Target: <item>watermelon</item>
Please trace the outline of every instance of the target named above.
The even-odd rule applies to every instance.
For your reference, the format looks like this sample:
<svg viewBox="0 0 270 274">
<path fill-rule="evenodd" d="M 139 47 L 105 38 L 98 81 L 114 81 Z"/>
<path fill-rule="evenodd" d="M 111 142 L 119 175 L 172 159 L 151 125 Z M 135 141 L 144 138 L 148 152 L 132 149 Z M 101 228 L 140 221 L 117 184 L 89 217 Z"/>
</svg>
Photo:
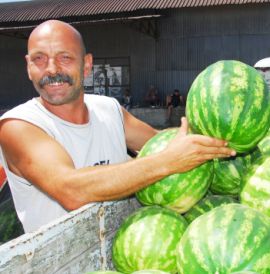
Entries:
<svg viewBox="0 0 270 274">
<path fill-rule="evenodd" d="M 253 271 L 262 274 L 270 274 L 270 218 L 268 218 L 262 213 L 254 209 L 244 205 L 231 203 L 217 207 L 195 219 L 188 227 L 181 239 L 177 248 L 177 263 L 179 274 L 206 274 L 210 273 L 221 274 L 228 274 L 239 271 Z"/>
<path fill-rule="evenodd" d="M 258 148 L 262 155 L 270 155 L 270 129 L 267 134 L 258 144 Z"/>
<path fill-rule="evenodd" d="M 212 180 L 213 174 L 213 161 L 209 161 L 185 173 L 178 173 L 170 175 L 155 183 L 137 192 L 136 195 L 137 199 L 144 205 L 158 205 L 169 208 L 178 212 L 183 213 L 187 211 L 203 197 L 206 193 Z M 149 140 L 143 147 L 137 157 L 142 157 L 162 151 L 175 136 L 179 130 L 175 128 L 173 129 L 165 130 L 159 133 Z"/>
<path fill-rule="evenodd" d="M 240 192 L 243 182 L 244 176 L 251 164 L 251 153 L 246 155 L 241 155 L 233 157 L 221 159 L 214 159 L 214 175 L 213 180 L 210 186 L 210 191 L 215 194 L 226 195 L 238 196 Z"/>
<path fill-rule="evenodd" d="M 240 202 L 251 207 L 256 209 L 264 213 L 270 217 L 270 156 L 266 157 L 263 157 L 253 164 L 245 178 L 243 189 L 241 190 L 240 197 Z"/>
<path fill-rule="evenodd" d="M 165 272 L 160 270 L 139 270 L 141 271 L 136 271 L 131 274 L 169 274 L 169 272 Z"/>
<path fill-rule="evenodd" d="M 238 272 L 233 272 L 229 274 L 259 274 L 261 273 L 250 271 L 238 271 L 240 272 L 236 271 Z"/>
<path fill-rule="evenodd" d="M 201 200 L 187 212 L 184 215 L 184 216 L 188 223 L 190 223 L 198 217 L 203 214 L 211 210 L 216 207 L 220 206 L 224 204 L 233 203 L 237 203 L 237 200 L 229 196 L 212 195 L 208 195 L 210 196 L 207 196 Z"/>
<path fill-rule="evenodd" d="M 159 270 L 172 273 L 176 273 L 176 247 L 180 240 L 187 226 L 187 222 L 182 216 L 171 210 L 157 206 L 147 206 L 141 208 L 127 218 L 121 225 L 114 238 L 112 248 L 112 260 L 115 267 L 118 271 L 125 273 L 131 273 L 135 271 L 149 269 Z"/>
<path fill-rule="evenodd" d="M 106 270 L 97 270 L 99 271 L 94 271 L 86 273 L 87 274 L 123 274 L 121 272 Z"/>
<path fill-rule="evenodd" d="M 254 68 L 239 61 L 231 60 L 219 61 L 209 66 L 198 75 L 192 84 L 188 94 L 186 108 L 186 115 L 192 132 L 227 140 L 230 147 L 234 149 L 238 152 L 246 152 L 254 148 L 257 144 L 266 134 L 270 125 L 270 95 L 265 81 L 261 74 Z"/>
</svg>

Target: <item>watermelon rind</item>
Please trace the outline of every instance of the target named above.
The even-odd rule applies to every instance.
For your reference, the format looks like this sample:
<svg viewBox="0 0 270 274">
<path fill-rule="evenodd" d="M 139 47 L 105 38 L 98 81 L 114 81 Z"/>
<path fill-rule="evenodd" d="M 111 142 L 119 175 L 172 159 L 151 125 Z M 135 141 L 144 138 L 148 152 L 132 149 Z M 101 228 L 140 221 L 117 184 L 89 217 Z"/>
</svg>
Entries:
<svg viewBox="0 0 270 274">
<path fill-rule="evenodd" d="M 195 205 L 187 212 L 183 215 L 187 221 L 189 223 L 190 223 L 195 220 L 195 219 L 201 215 L 206 213 L 215 208 L 224 204 L 233 203 L 237 203 L 237 200 L 232 197 L 228 196 L 216 195 L 208 195 L 201 200 Z"/>
<path fill-rule="evenodd" d="M 122 223 L 115 236 L 113 241 L 112 252 L 112 260 L 116 270 L 125 273 L 131 273 L 135 271 L 149 269 L 159 270 L 172 273 L 177 273 L 176 260 L 176 247 L 187 227 L 187 222 L 182 216 L 171 210 L 157 206 L 147 206 L 141 208 L 131 215 Z"/>
<path fill-rule="evenodd" d="M 132 274 L 169 274 L 169 272 L 167 272 L 159 270 L 155 270 L 151 269 L 153 270 L 142 270 L 133 272 Z"/>
<path fill-rule="evenodd" d="M 260 273 L 252 271 L 239 271 L 230 273 L 231 274 L 260 274 Z"/>
<path fill-rule="evenodd" d="M 270 130 L 269 130 L 264 138 L 259 142 L 257 146 L 258 146 L 258 148 L 262 155 L 269 156 L 270 156 Z"/>
<path fill-rule="evenodd" d="M 214 159 L 214 174 L 212 182 L 210 186 L 210 192 L 221 195 L 229 195 L 233 196 L 238 197 L 243 184 L 244 177 L 252 162 L 252 154 L 248 153 L 246 154 L 242 154 L 232 157 L 220 159 Z"/>
<path fill-rule="evenodd" d="M 266 134 L 270 126 L 270 94 L 263 76 L 254 68 L 242 62 L 235 60 L 221 60 L 209 66 L 198 75 L 192 84 L 187 96 L 186 115 L 192 132 L 227 140 L 230 147 L 241 153 L 246 152 L 254 148 L 257 144 Z"/>
<path fill-rule="evenodd" d="M 98 271 L 94 271 L 86 273 L 84 274 L 123 274 L 121 272 L 109 270 L 96 270 Z"/>
<path fill-rule="evenodd" d="M 246 176 L 245 175 L 244 185 L 240 193 L 240 202 L 253 208 L 254 208 L 270 217 L 270 157 L 262 157 L 263 158 L 258 159 L 251 167 L 248 172 Z"/>
<path fill-rule="evenodd" d="M 159 205 L 176 211 L 180 213 L 183 213 L 187 211 L 205 195 L 212 181 L 213 175 L 213 161 L 209 161 L 185 173 L 178 173 L 168 176 L 141 190 L 136 193 L 136 198 L 144 205 Z M 138 158 L 157 153 L 165 149 L 169 143 L 176 135 L 179 129 L 169 129 L 161 132 L 156 135 L 147 142 L 139 153 Z"/>
<path fill-rule="evenodd" d="M 195 219 L 188 227 L 181 239 L 177 249 L 177 258 L 178 272 L 181 274 L 206 274 L 210 273 L 227 274 L 239 271 L 254 271 L 263 274 L 270 274 L 270 219 L 262 213 L 245 205 L 232 203 L 217 207 Z"/>
</svg>

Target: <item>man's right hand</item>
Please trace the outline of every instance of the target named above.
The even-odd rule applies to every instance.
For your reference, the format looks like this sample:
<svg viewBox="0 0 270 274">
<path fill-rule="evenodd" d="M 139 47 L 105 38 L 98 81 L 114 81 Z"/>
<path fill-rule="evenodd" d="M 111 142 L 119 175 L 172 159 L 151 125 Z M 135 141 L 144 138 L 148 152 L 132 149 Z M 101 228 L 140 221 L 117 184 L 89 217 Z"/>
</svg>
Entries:
<svg viewBox="0 0 270 274">
<path fill-rule="evenodd" d="M 187 120 L 184 116 L 181 120 L 181 126 L 178 133 L 174 139 L 170 142 L 168 146 L 163 152 L 166 156 L 171 162 L 171 166 L 172 170 L 176 173 L 185 172 L 190 170 L 209 160 L 216 158 L 223 158 L 237 155 L 235 151 L 227 147 L 227 143 L 226 141 L 207 136 L 191 134 L 188 134 L 188 125 Z"/>
</svg>

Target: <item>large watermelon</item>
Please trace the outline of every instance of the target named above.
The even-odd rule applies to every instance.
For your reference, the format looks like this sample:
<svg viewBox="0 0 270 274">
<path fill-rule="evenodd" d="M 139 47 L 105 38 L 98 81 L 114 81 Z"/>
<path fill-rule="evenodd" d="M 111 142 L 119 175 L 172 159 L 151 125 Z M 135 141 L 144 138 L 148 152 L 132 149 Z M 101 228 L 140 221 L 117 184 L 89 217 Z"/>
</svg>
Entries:
<svg viewBox="0 0 270 274">
<path fill-rule="evenodd" d="M 131 274 L 169 274 L 169 272 L 165 272 L 160 270 L 139 270 L 141 271 L 136 271 Z"/>
<path fill-rule="evenodd" d="M 253 164 L 245 178 L 244 186 L 240 194 L 240 200 L 242 204 L 245 204 L 258 210 L 264 213 L 270 217 L 270 156 L 266 157 L 263 157 Z"/>
<path fill-rule="evenodd" d="M 253 271 L 262 274 L 270 274 L 270 219 L 263 214 L 252 208 L 239 204 L 227 204 L 218 207 L 203 215 L 194 220 L 188 227 L 181 239 L 177 248 L 178 254 L 177 260 L 178 270 L 180 274 L 228 274 L 239 271 Z"/>
<path fill-rule="evenodd" d="M 208 189 L 213 177 L 213 162 L 210 161 L 188 172 L 170 175 L 155 183 L 143 189 L 136 193 L 137 198 L 143 205 L 160 205 L 174 210 L 178 212 L 183 213 L 188 210 L 204 196 Z M 161 132 L 156 135 L 147 142 L 138 154 L 138 157 L 142 157 L 162 151 L 175 136 L 179 129 L 170 129 Z"/>
<path fill-rule="evenodd" d="M 229 141 L 229 146 L 239 152 L 245 152 L 250 150 L 255 147 L 260 140 L 264 137 L 268 130 L 270 125 L 270 94 L 266 84 L 262 76 L 256 69 L 241 62 L 232 60 L 226 60 L 217 62 L 209 66 L 199 74 L 192 84 L 187 97 L 186 114 L 192 132 L 215 137 Z"/>
<path fill-rule="evenodd" d="M 240 272 L 236 271 L 238 272 L 233 272 L 229 274 L 260 274 L 260 273 L 252 271 L 238 271 Z"/>
<path fill-rule="evenodd" d="M 232 195 L 237 197 L 239 195 L 241 188 L 243 184 L 244 176 L 251 164 L 251 154 L 244 155 L 240 155 L 233 157 L 222 159 L 214 159 L 214 175 L 213 180 L 210 186 L 210 191 L 215 194 L 226 195 Z"/>
<path fill-rule="evenodd" d="M 185 219 L 190 223 L 198 217 L 203 214 L 215 208 L 224 204 L 233 203 L 237 203 L 237 200 L 229 196 L 214 195 L 211 195 L 207 196 L 202 199 L 187 212 L 184 215 Z"/>
<path fill-rule="evenodd" d="M 114 238 L 112 252 L 112 257 L 115 268 L 119 271 L 125 273 L 131 273 L 139 270 L 150 269 L 166 271 L 172 273 L 176 273 L 176 247 L 180 240 L 187 226 L 187 222 L 182 216 L 171 210 L 157 206 L 150 206 L 141 208 L 127 218 L 121 225 Z"/>
<path fill-rule="evenodd" d="M 86 273 L 87 274 L 121 274 L 121 272 L 108 270 L 97 270 L 99 271 L 94 271 Z"/>
<path fill-rule="evenodd" d="M 270 155 L 270 130 L 269 130 L 266 135 L 258 144 L 258 148 L 260 152 L 264 155 Z"/>
</svg>

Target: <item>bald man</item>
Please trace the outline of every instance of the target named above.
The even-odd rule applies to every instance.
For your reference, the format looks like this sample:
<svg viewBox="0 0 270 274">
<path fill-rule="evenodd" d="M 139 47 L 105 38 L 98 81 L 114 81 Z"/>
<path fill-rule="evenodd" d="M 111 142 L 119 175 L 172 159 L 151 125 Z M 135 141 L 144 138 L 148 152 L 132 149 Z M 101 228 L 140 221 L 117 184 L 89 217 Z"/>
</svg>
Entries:
<svg viewBox="0 0 270 274">
<path fill-rule="evenodd" d="M 28 42 L 27 67 L 29 78 L 40 96 L 30 100 L 5 113 L 1 118 L 0 127 L 1 158 L 7 175 L 18 216 L 21 221 L 26 232 L 32 231 L 63 215 L 88 203 L 93 202 L 119 199 L 130 195 L 164 177 L 174 173 L 185 172 L 209 160 L 219 157 L 227 157 L 236 153 L 225 146 L 227 142 L 208 137 L 196 135 L 187 135 L 187 123 L 184 118 L 179 133 L 164 151 L 144 158 L 127 161 L 126 149 L 140 150 L 144 143 L 157 133 L 155 129 L 134 117 L 122 108 L 115 99 L 103 96 L 91 95 L 84 94 L 83 83 L 84 77 L 90 73 L 92 66 L 92 55 L 86 54 L 84 44 L 80 33 L 68 24 L 60 21 L 52 20 L 43 23 L 35 28 L 31 34 Z"/>
</svg>

